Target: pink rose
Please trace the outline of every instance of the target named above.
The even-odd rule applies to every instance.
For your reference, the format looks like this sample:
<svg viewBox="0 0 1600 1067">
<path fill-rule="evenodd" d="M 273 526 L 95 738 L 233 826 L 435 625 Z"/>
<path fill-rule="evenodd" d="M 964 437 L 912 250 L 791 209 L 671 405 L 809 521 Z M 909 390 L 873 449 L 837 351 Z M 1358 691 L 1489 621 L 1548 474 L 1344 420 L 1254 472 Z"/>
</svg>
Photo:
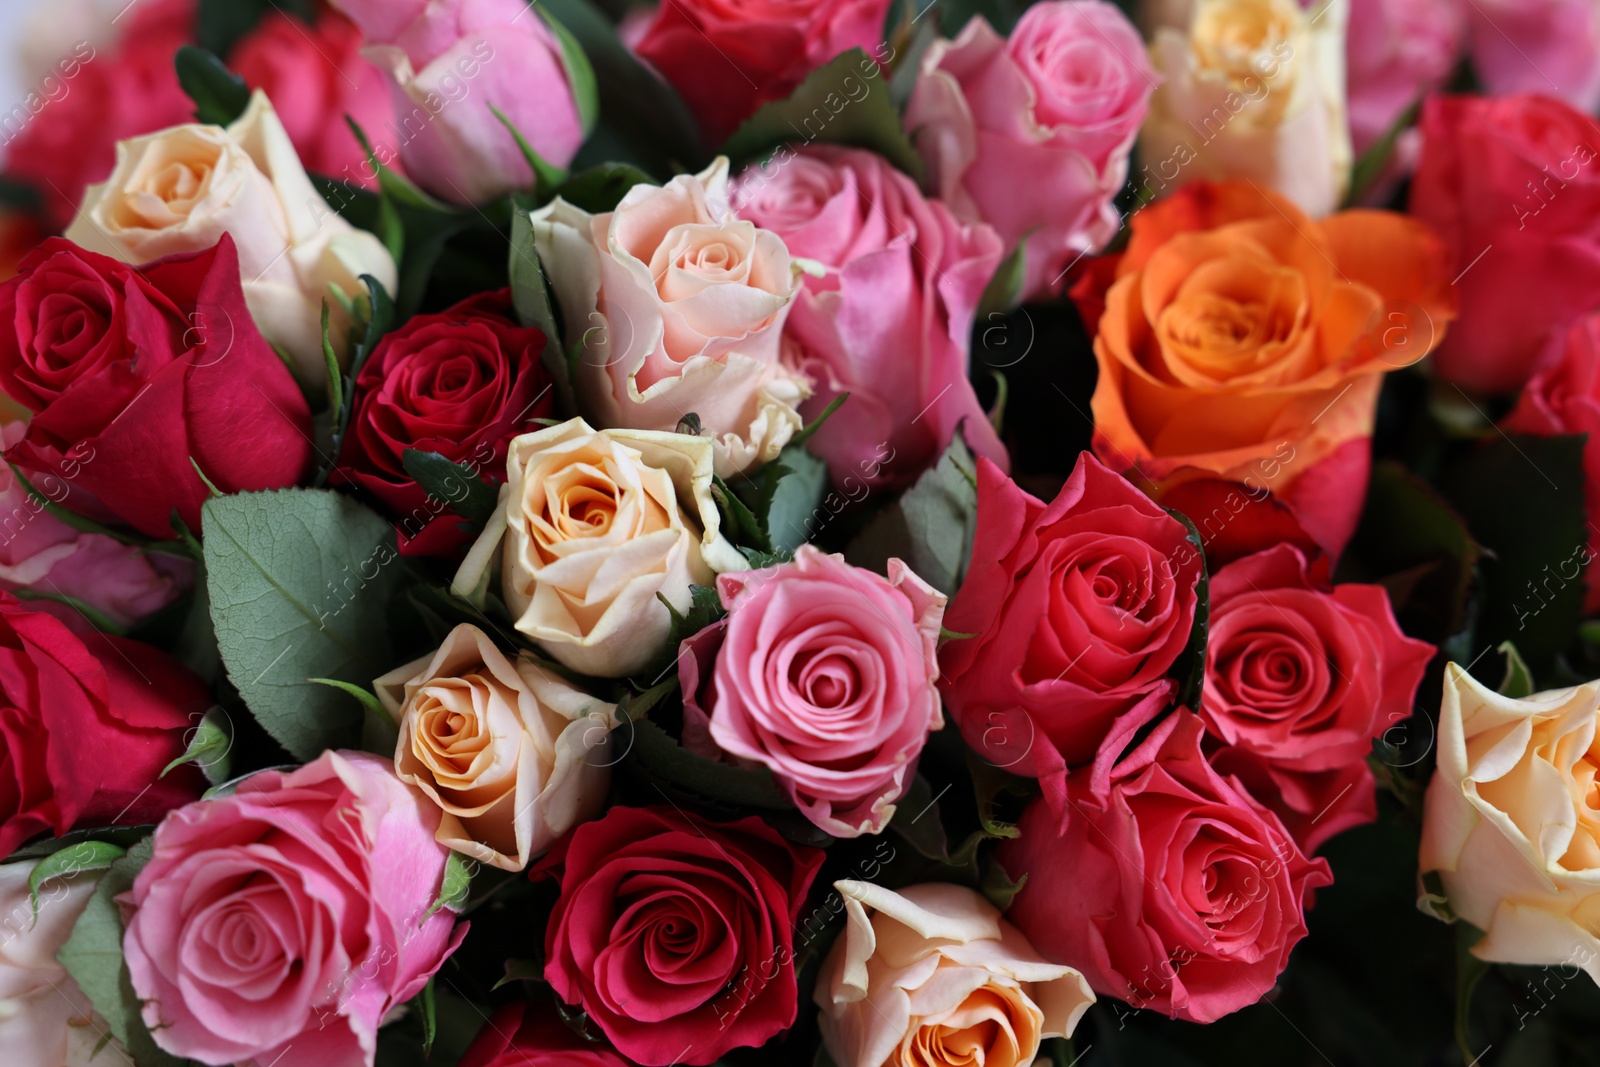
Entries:
<svg viewBox="0 0 1600 1067">
<path fill-rule="evenodd" d="M 1165 707 L 1177 687 L 1169 675 L 1188 645 L 1195 616 L 1201 558 L 1184 525 L 1086 451 L 1055 500 L 1049 506 L 1027 494 L 988 461 L 979 460 L 976 546 L 971 569 L 951 604 L 943 625 L 971 637 L 947 641 L 941 649 L 942 691 L 967 744 L 992 764 L 1045 780 L 1054 804 L 1065 768 L 1091 760 L 1110 736 L 1123 742 Z"/>
<path fill-rule="evenodd" d="M 938 40 L 926 51 L 904 122 L 930 169 L 930 183 L 960 218 L 986 220 L 1011 248 L 1027 238 L 1025 295 L 1039 298 L 1056 290 L 1066 266 L 1109 242 L 1121 222 L 1112 202 L 1126 180 L 1129 154 L 1157 82 L 1139 33 L 1115 5 L 1097 0 L 1046 0 L 1027 9 L 1008 40 L 999 36 L 981 16 L 972 19 L 954 41 Z"/>
<path fill-rule="evenodd" d="M 333 0 L 333 5 L 354 21 L 369 44 L 363 54 L 390 77 L 396 113 L 391 130 L 407 173 L 429 192 L 454 203 L 478 203 L 533 185 L 534 175 L 515 139 L 489 108 L 491 104 L 505 115 L 545 162 L 564 169 L 578 150 L 585 134 L 559 43 L 539 14 L 522 0 Z M 385 150 L 377 149 L 378 161 L 387 163 Z M 376 142 L 379 132 L 367 130 Z"/>
<path fill-rule="evenodd" d="M 448 850 L 435 841 L 440 813 L 396 778 L 388 761 L 357 753 L 325 752 L 318 760 L 291 772 L 264 771 L 242 782 L 234 794 L 195 803 L 171 813 L 154 831 L 154 854 L 123 898 L 125 958 L 147 1025 L 163 1050 L 211 1064 L 269 1067 L 293 1049 L 293 1061 L 325 1067 L 373 1067 L 378 1027 L 391 1010 L 416 995 L 466 934 L 448 910 L 429 911 L 441 890 Z"/>
<path fill-rule="evenodd" d="M 1037 800 L 1022 815 L 1019 838 L 1002 843 L 997 857 L 1011 877 L 1028 879 L 1006 914 L 1047 958 L 1065 961 L 1080 969 L 1096 992 L 1192 1022 L 1209 1022 L 1257 1001 L 1273 987 L 1294 945 L 1305 935 L 1304 907 L 1310 891 L 1331 881 L 1327 862 L 1305 857 L 1275 816 L 1210 766 L 1201 752 L 1202 726 L 1197 716 L 1180 708 L 1120 762 L 1110 749 L 1093 765 L 1076 771 L 1068 781 L 1069 816 L 1064 819 Z"/>
<path fill-rule="evenodd" d="M 738 215 L 781 237 L 792 255 L 822 265 L 823 276 L 807 276 L 784 329 L 789 358 L 815 383 L 816 391 L 800 410 L 809 422 L 842 392 L 851 395 L 809 447 L 827 461 L 836 485 L 853 476 L 870 484 L 907 481 L 935 463 L 959 427 L 976 450 L 1005 466 L 1006 454 L 968 381 L 969 341 L 978 303 L 1001 258 L 1001 242 L 987 224 L 959 222 L 942 202 L 924 199 L 914 182 L 877 155 L 857 149 L 817 145 L 745 170 L 729 192 Z"/>
<path fill-rule="evenodd" d="M 1491 95 L 1532 92 L 1556 96 L 1581 111 L 1592 113 L 1600 103 L 1600 7 L 1591 0 L 1469 0 L 1466 9 L 1472 21 L 1472 58 L 1475 71 Z"/>
<path fill-rule="evenodd" d="M 361 185 L 376 186 L 376 174 L 345 119 L 353 119 L 376 145 L 391 143 L 394 106 L 384 74 L 361 56 L 362 34 L 350 20 L 332 11 L 322 13 L 310 28 L 284 11 L 271 10 L 231 52 L 228 65 L 252 88 L 266 91 L 307 171 Z"/>
<path fill-rule="evenodd" d="M 1239 777 L 1253 796 L 1275 812 L 1306 852 L 1314 852 L 1328 837 L 1376 818 L 1373 775 L 1367 764 L 1374 740 L 1411 715 L 1414 696 L 1434 651 L 1433 645 L 1406 637 L 1399 628 L 1383 586 L 1350 583 L 1330 586 L 1313 578 L 1304 555 L 1291 545 L 1279 545 L 1225 565 L 1211 577 L 1206 677 L 1198 713 L 1218 745 L 1207 747 L 1218 770 Z"/>
<path fill-rule="evenodd" d="M 1450 75 L 1462 48 L 1466 26 L 1459 0 L 1351 0 L 1346 42 L 1348 113 L 1353 149 L 1358 155 L 1379 139 L 1411 104 L 1437 87 Z M 1413 162 L 1417 145 L 1412 137 L 1408 152 Z"/>
<path fill-rule="evenodd" d="M 762 570 L 720 575 L 717 588 L 729 618 L 695 638 L 679 656 L 688 737 L 704 737 L 734 759 L 767 768 L 809 821 L 838 838 L 883 832 L 909 782 L 928 733 L 942 726 L 936 651 L 945 599 L 896 558 L 889 561 L 888 579 L 803 544 L 792 562 Z M 714 649 L 716 659 L 706 679 L 708 654 Z"/>
</svg>

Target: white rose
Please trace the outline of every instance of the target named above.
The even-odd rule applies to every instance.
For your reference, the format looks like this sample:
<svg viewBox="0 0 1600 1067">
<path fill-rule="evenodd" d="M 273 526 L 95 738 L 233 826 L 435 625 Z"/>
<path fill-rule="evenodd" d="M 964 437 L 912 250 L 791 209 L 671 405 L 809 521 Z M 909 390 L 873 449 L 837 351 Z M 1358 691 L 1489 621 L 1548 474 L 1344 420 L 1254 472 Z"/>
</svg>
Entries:
<svg viewBox="0 0 1600 1067">
<path fill-rule="evenodd" d="M 560 199 L 532 215 L 535 242 L 567 324 L 569 344 L 581 346 L 574 377 L 580 406 L 602 425 L 670 431 L 692 412 L 716 444 L 716 471 L 726 477 L 772 460 L 802 424 L 797 407 L 810 393 L 809 382 L 779 359 L 782 329 L 798 288 L 798 271 L 780 237 L 734 216 L 728 206 L 728 162 L 720 157 L 702 175 L 679 175 L 664 186 L 636 185 L 609 214 L 592 215 Z"/>
<path fill-rule="evenodd" d="M 1437 767 L 1426 794 L 1420 869 L 1424 882 L 1435 873 L 1444 889 L 1444 902 L 1425 890 L 1418 904 L 1443 918 L 1460 917 L 1486 934 L 1471 950 L 1481 959 L 1514 964 L 1578 966 L 1600 983 L 1600 803 L 1600 752 L 1596 728 L 1600 715 L 1600 681 L 1516 700 L 1499 695 L 1480 684 L 1454 663 L 1447 666 L 1439 727 Z"/>
<path fill-rule="evenodd" d="M 185 125 L 118 143 L 116 167 L 107 182 L 90 187 L 66 236 L 83 247 L 137 266 L 173 254 L 198 252 L 215 245 L 225 231 L 238 247 L 245 300 L 263 337 L 291 357 L 302 380 L 319 384 L 326 379 L 321 323 L 321 305 L 329 304 L 331 336 L 342 358 L 349 321 L 333 291 L 355 301 L 367 293 L 359 277 L 370 273 L 393 294 L 399 273 L 389 252 L 374 235 L 356 229 L 331 209 L 312 184 L 267 97 L 258 90 L 244 115 L 229 127 Z"/>
<path fill-rule="evenodd" d="M 596 431 L 580 418 L 514 439 L 509 446 L 506 483 L 501 488 L 500 505 L 456 575 L 453 588 L 459 595 L 474 597 L 487 586 L 493 561 L 500 559 L 502 593 L 518 628 L 569 669 L 596 676 L 618 677 L 636 673 L 660 655 L 670 630 L 672 616 L 657 594 L 682 613 L 691 607 L 691 585 L 710 585 L 716 572 L 748 569 L 744 558 L 720 533 L 720 516 L 711 494 L 714 449 L 711 440 L 681 434 L 617 429 Z"/>
<path fill-rule="evenodd" d="M 599 814 L 610 780 L 609 734 L 616 723 L 616 706 L 583 691 L 528 658 L 508 659 L 483 631 L 466 624 L 455 627 L 435 653 L 392 671 L 373 683 L 380 701 L 400 725 L 395 760 L 397 776 L 421 789 L 444 813 L 436 840 L 459 852 L 502 869 L 520 871 L 576 824 Z"/>
</svg>

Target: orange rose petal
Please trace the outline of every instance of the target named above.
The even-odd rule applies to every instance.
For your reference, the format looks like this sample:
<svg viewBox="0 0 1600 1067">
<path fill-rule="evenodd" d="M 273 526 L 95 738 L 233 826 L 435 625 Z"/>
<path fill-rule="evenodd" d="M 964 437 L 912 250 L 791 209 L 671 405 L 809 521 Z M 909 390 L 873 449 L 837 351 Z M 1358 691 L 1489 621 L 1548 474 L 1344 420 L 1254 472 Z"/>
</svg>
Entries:
<svg viewBox="0 0 1600 1067">
<path fill-rule="evenodd" d="M 1328 217 L 1319 223 L 1341 272 L 1352 282 L 1371 288 L 1385 307 L 1401 313 L 1407 320 L 1403 325 L 1409 331 L 1408 342 L 1424 354 L 1438 344 L 1457 312 L 1457 293 L 1451 282 L 1451 256 L 1436 235 L 1420 220 L 1391 212 L 1371 210 L 1350 210 Z M 1420 353 L 1400 362 L 1422 358 Z"/>
<path fill-rule="evenodd" d="M 1177 234 L 1215 229 L 1232 223 L 1267 217 L 1280 217 L 1305 229 L 1315 224 L 1291 202 L 1279 195 L 1247 181 L 1193 182 L 1184 185 L 1171 196 L 1141 209 L 1132 216 L 1130 242 L 1118 267 L 1120 275 L 1141 269 L 1154 251 Z"/>
</svg>

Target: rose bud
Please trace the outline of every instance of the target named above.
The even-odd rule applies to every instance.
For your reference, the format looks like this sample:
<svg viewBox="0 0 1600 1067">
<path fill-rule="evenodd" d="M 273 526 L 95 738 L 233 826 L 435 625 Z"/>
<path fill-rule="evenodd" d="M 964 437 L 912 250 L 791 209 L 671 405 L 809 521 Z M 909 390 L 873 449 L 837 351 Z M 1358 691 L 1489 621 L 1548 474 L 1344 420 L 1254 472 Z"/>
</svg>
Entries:
<svg viewBox="0 0 1600 1067">
<path fill-rule="evenodd" d="M 460 1061 L 458 1067 L 605 1067 L 631 1067 L 627 1060 L 602 1043 L 585 1039 L 564 1023 L 553 1009 L 539 1009 L 520 1001 L 503 1006 L 491 1016 Z"/>
</svg>

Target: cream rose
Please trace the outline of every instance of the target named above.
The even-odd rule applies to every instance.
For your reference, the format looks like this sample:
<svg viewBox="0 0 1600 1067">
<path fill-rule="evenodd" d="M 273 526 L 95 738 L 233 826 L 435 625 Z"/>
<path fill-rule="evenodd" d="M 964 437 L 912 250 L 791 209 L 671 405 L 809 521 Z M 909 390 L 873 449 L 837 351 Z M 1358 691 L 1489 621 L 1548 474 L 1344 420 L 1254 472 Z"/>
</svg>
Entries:
<svg viewBox="0 0 1600 1067">
<path fill-rule="evenodd" d="M 1325 0 L 1306 11 L 1294 0 L 1194 0 L 1184 5 L 1157 1 L 1145 13 L 1145 20 L 1168 22 L 1154 30 L 1150 56 L 1162 83 L 1152 98 L 1149 116 L 1140 133 L 1141 178 L 1158 196 L 1191 179 L 1247 179 L 1282 193 L 1315 218 L 1336 209 L 1348 187 L 1353 157 L 1346 113 L 1344 47 L 1350 0 Z"/>
<path fill-rule="evenodd" d="M 342 358 L 349 319 L 335 294 L 354 301 L 367 293 L 359 276 L 369 273 L 394 293 L 398 268 L 382 243 L 373 234 L 357 230 L 331 209 L 311 183 L 266 95 L 257 91 L 244 115 L 228 128 L 188 124 L 118 143 L 116 168 L 105 183 L 90 187 L 66 236 L 79 245 L 134 265 L 212 247 L 226 231 L 237 244 L 246 303 L 263 337 L 292 358 L 298 374 L 306 382 L 322 383 L 326 377 L 320 315 L 324 300 L 330 305 L 331 336 Z"/>
<path fill-rule="evenodd" d="M 975 1063 L 990 1067 L 1030 1067 L 1044 1038 L 1069 1036 L 1095 997 L 1084 977 L 1074 968 L 1046 962 L 985 897 L 967 887 L 942 883 L 920 884 L 895 892 L 867 882 L 846 880 L 833 883 L 845 903 L 848 926 L 823 965 L 815 990 L 824 1042 L 835 1062 L 845 1067 L 962 1067 Z"/>
<path fill-rule="evenodd" d="M 48 881 L 40 887 L 38 914 L 35 920 L 28 882 L 38 861 L 0 864 L 0 1049 L 6 1053 L 5 1063 L 32 1067 L 88 1067 L 108 1027 L 95 1015 L 88 999 L 55 958 L 93 893 L 98 879 L 86 873 Z M 113 1038 L 114 1050 L 103 1050 L 95 1065 L 128 1059 Z"/>
<path fill-rule="evenodd" d="M 715 573 L 749 568 L 743 557 L 720 533 L 720 515 L 711 494 L 714 446 L 710 440 L 681 434 L 620 429 L 596 431 L 580 418 L 514 439 L 509 446 L 506 483 L 501 487 L 500 506 L 458 570 L 453 587 L 458 595 L 481 599 L 497 557 L 501 567 L 500 588 L 517 627 L 568 668 L 593 676 L 618 677 L 635 673 L 658 657 L 670 631 L 671 616 L 661 597 L 682 613 L 691 605 L 691 585 L 710 585 Z"/>
<path fill-rule="evenodd" d="M 780 336 L 798 288 L 798 273 L 781 238 L 733 215 L 728 205 L 728 162 L 720 157 L 702 175 L 680 175 L 664 186 L 636 185 L 609 214 L 592 215 L 560 199 L 532 215 L 535 241 L 563 313 L 570 343 L 581 347 L 574 379 L 581 408 L 603 425 L 670 431 L 693 412 L 716 445 L 716 472 L 727 477 L 773 459 L 802 424 L 797 407 L 811 392 L 806 378 L 780 360 Z"/>
<path fill-rule="evenodd" d="M 1443 887 L 1444 900 L 1424 890 L 1418 905 L 1441 918 L 1462 918 L 1486 933 L 1471 951 L 1483 960 L 1516 964 L 1581 966 L 1600 983 L 1600 748 L 1596 727 L 1600 717 L 1600 680 L 1519 700 L 1501 696 L 1480 684 L 1455 663 L 1447 666 L 1439 726 L 1437 767 L 1426 794 L 1420 870 L 1425 885 L 1435 873 Z"/>
<path fill-rule="evenodd" d="M 573 826 L 598 814 L 608 787 L 610 775 L 609 735 L 616 722 L 616 705 L 598 699 L 526 657 L 510 660 L 483 631 L 466 624 L 456 626 L 436 652 L 390 672 L 373 683 L 380 701 L 400 725 L 394 764 L 398 777 L 419 789 L 445 813 L 435 839 L 454 850 L 496 867 L 519 872 Z"/>
</svg>

